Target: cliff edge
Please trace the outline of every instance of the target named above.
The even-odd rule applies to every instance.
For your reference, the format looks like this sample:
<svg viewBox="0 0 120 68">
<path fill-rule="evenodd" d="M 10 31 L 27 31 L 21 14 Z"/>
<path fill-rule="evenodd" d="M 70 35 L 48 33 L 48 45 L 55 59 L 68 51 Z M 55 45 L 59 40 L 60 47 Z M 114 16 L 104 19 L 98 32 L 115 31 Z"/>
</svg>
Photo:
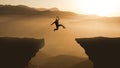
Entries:
<svg viewBox="0 0 120 68">
<path fill-rule="evenodd" d="M 120 68 L 120 52 L 119 54 L 120 50 L 120 38 L 112 38 L 100 37 L 97 37 L 93 38 L 77 38 L 76 40 L 79 45 L 80 43 L 80 47 L 81 45 L 85 50 L 85 51 L 89 58 L 93 63 L 94 64 L 94 68 Z"/>
<path fill-rule="evenodd" d="M 6 37 L 0 37 L 0 68 L 25 68 L 30 60 L 30 59 L 36 55 L 36 51 L 37 53 L 41 47 L 42 48 L 44 45 L 44 39 L 40 39 L 26 38 L 20 38 Z"/>
</svg>

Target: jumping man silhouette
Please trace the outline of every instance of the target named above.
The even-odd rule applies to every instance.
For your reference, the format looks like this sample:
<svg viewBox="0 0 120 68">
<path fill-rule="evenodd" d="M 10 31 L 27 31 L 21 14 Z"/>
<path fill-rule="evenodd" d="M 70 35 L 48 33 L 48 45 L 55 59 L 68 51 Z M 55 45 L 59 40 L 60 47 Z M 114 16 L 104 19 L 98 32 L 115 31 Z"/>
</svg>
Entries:
<svg viewBox="0 0 120 68">
<path fill-rule="evenodd" d="M 61 25 L 65 30 L 65 25 L 64 27 L 61 23 L 60 25 L 59 22 L 60 18 L 57 16 L 56 15 L 56 19 L 51 25 L 55 24 L 56 25 L 56 29 L 55 27 L 54 31 L 58 30 Z"/>
</svg>

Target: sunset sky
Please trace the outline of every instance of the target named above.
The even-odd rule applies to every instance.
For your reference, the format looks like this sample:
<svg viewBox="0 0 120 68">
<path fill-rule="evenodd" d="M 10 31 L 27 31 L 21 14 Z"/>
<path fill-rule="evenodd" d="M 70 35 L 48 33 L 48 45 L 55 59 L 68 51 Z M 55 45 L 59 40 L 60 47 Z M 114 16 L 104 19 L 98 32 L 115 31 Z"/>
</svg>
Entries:
<svg viewBox="0 0 120 68">
<path fill-rule="evenodd" d="M 82 13 L 85 14 L 94 14 L 102 16 L 120 16 L 120 0 L 0 0 L 0 4 L 4 4 L 19 5 L 26 5 L 31 7 L 44 8 L 50 8 L 55 7 L 61 9 L 59 10 L 71 11 L 82 14 Z"/>
</svg>

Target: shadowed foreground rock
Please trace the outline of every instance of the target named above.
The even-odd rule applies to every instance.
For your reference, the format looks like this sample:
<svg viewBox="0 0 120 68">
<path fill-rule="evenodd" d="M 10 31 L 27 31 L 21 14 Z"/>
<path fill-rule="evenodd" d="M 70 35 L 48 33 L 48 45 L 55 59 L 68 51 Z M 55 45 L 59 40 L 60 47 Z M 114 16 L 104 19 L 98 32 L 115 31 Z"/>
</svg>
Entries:
<svg viewBox="0 0 120 68">
<path fill-rule="evenodd" d="M 75 40 L 84 48 L 86 53 L 89 57 L 89 59 L 93 62 L 94 66 L 94 68 L 120 68 L 120 38 L 109 38 L 101 37 L 98 37 L 94 38 L 79 38 Z"/>
<path fill-rule="evenodd" d="M 36 55 L 36 51 L 37 53 L 41 47 L 42 48 L 44 45 L 44 39 L 40 39 L 26 38 L 16 38 L 0 37 L 0 68 L 24 68 L 26 65 L 27 67 L 27 65 L 31 58 L 35 56 Z"/>
</svg>

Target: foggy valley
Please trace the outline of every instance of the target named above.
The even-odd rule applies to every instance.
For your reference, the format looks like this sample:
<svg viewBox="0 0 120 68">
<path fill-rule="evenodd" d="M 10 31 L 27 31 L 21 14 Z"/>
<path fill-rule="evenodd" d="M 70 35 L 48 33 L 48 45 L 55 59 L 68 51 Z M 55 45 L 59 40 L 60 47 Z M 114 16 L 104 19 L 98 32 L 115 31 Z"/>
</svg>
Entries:
<svg viewBox="0 0 120 68">
<path fill-rule="evenodd" d="M 44 15 L 40 14 L 30 15 L 31 14 L 26 15 L 16 14 L 0 15 L 0 36 L 3 37 L 8 37 L 33 38 L 38 38 L 36 39 L 44 38 L 45 40 L 45 46 L 37 53 L 35 57 L 34 56 L 30 62 L 29 68 L 75 68 L 79 68 L 81 67 L 76 65 L 79 64 L 80 64 L 85 62 L 86 63 L 80 66 L 83 68 L 92 68 L 92 64 L 91 61 L 88 60 L 88 56 L 85 53 L 84 49 L 81 47 L 75 42 L 75 38 L 84 38 L 100 36 L 111 37 L 119 37 L 120 35 L 120 28 L 119 17 L 103 17 L 92 15 L 77 15 L 75 16 L 73 12 L 73 16 L 68 14 L 62 13 L 59 12 L 61 11 L 52 11 L 57 13 L 54 15 L 54 13 L 50 14 L 49 13 Z M 54 32 L 55 25 L 53 26 L 49 25 L 54 22 L 55 18 L 56 15 L 60 16 L 60 24 L 61 22 L 66 28 L 67 29 L 60 28 L 59 30 Z M 84 67 L 87 63 L 88 67 Z M 43 12 L 42 10 L 41 12 Z M 51 10 L 50 12 L 52 12 Z M 58 14 L 60 13 L 60 15 Z"/>
</svg>

